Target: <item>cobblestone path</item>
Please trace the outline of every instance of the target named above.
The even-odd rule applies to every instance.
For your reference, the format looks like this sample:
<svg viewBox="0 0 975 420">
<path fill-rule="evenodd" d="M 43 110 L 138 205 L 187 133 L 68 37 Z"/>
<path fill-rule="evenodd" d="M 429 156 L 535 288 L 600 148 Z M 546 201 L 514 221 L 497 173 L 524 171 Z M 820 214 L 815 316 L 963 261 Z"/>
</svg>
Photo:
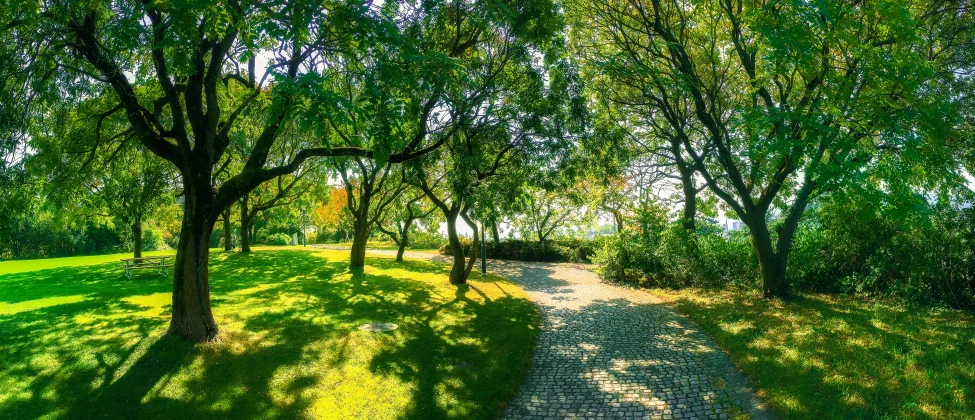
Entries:
<svg viewBox="0 0 975 420">
<path fill-rule="evenodd" d="M 530 372 L 519 394 L 513 399 L 503 417 L 507 419 L 660 419 L 729 418 L 745 415 L 755 418 L 775 418 L 725 354 L 695 325 L 648 292 L 605 283 L 585 265 L 492 261 L 488 263 L 489 270 L 510 278 L 523 286 L 542 312 L 543 324 Z M 437 254 L 407 253 L 407 258 L 438 259 Z M 396 252 L 376 250 L 371 253 L 392 255 Z"/>
</svg>

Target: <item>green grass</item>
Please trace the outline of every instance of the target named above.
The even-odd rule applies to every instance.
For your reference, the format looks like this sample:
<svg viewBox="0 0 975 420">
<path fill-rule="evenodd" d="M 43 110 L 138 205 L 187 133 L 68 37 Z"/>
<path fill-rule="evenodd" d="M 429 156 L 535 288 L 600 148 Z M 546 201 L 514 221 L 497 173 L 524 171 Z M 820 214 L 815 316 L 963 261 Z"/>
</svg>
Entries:
<svg viewBox="0 0 975 420">
<path fill-rule="evenodd" d="M 970 418 L 975 412 L 975 318 L 969 313 L 928 308 L 916 308 L 821 295 L 811 295 L 787 302 L 767 301 L 746 293 L 691 290 L 679 291 L 654 290 L 708 332 L 731 357 L 772 405 L 786 418 Z"/>
<path fill-rule="evenodd" d="M 96 255 L 58 258 L 27 260 L 18 260 L 0 261 L 0 275 L 41 270 L 45 269 L 102 264 L 109 262 L 118 262 L 123 258 L 130 258 L 134 255 L 131 253 Z M 175 250 L 168 250 L 166 251 L 151 251 L 142 253 L 145 256 L 170 255 L 175 255 Z"/>
<path fill-rule="evenodd" d="M 367 244 L 367 248 L 371 249 L 390 250 L 398 250 L 398 245 L 391 241 L 369 241 Z M 439 248 L 416 248 L 408 246 L 406 251 L 423 252 L 436 252 Z M 339 242 L 325 245 L 333 245 L 337 246 L 350 247 L 352 246 L 352 242 Z"/>
<path fill-rule="evenodd" d="M 522 289 L 499 277 L 473 277 L 468 287 L 450 286 L 445 266 L 419 261 L 394 262 L 383 258 L 369 258 L 363 272 L 347 270 L 347 252 L 273 248 L 246 254 L 216 252 L 211 255 L 211 290 L 215 316 L 222 331 L 218 342 L 196 345 L 165 335 L 169 317 L 172 281 L 147 273 L 128 281 L 114 262 L 85 266 L 98 260 L 60 260 L 71 266 L 30 271 L 20 264 L 0 266 L 0 399 L 0 418 L 160 418 L 171 419 L 220 418 L 494 418 L 501 412 L 526 373 L 537 334 L 539 314 Z M 356 329 L 365 322 L 394 322 L 400 327 L 391 333 L 369 333 Z M 50 262 L 38 262 L 34 268 L 50 267 Z"/>
</svg>

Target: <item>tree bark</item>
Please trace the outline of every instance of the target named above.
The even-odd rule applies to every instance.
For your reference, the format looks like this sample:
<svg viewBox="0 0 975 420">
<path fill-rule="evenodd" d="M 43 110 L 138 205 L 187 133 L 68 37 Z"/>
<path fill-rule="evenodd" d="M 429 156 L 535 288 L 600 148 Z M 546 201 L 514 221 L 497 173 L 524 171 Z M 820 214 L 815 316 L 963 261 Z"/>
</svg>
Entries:
<svg viewBox="0 0 975 420">
<path fill-rule="evenodd" d="M 500 238 L 498 224 L 496 219 L 492 219 L 490 225 L 491 223 L 492 235 L 492 239 L 496 249 L 497 248 L 498 248 L 500 244 Z"/>
<path fill-rule="evenodd" d="M 251 218 L 248 209 L 248 195 L 244 195 L 240 200 L 240 208 L 241 212 L 240 217 L 240 222 L 241 226 L 240 230 L 241 236 L 241 253 L 247 253 L 251 252 Z"/>
<path fill-rule="evenodd" d="M 624 224 L 621 212 L 617 210 L 609 210 L 609 211 L 613 217 L 614 222 L 616 230 L 616 234 L 617 233 L 623 232 Z"/>
<path fill-rule="evenodd" d="M 212 197 L 206 194 L 195 198 L 191 191 L 187 191 L 184 214 L 174 270 L 174 279 L 172 303 L 172 318 L 168 333 L 196 342 L 210 341 L 216 338 L 218 331 L 210 306 L 208 265 L 210 240 L 218 212 L 212 209 Z"/>
<path fill-rule="evenodd" d="M 682 218 L 682 226 L 685 230 L 693 232 L 696 231 L 696 221 L 697 205 L 696 203 L 697 189 L 693 179 L 694 171 L 684 165 L 679 164 L 678 169 L 680 173 L 681 182 L 684 195 L 684 204 Z"/>
<path fill-rule="evenodd" d="M 230 207 L 223 212 L 223 247 L 224 251 L 230 251 L 233 249 L 232 244 L 231 223 L 230 221 L 231 211 Z"/>
<path fill-rule="evenodd" d="M 396 257 L 396 262 L 402 262 L 406 247 L 408 246 L 409 240 L 409 233 L 413 220 L 414 219 L 409 218 L 404 222 L 403 229 L 400 235 L 400 240 L 398 244 L 398 249 Z"/>
<path fill-rule="evenodd" d="M 350 267 L 355 268 L 364 267 L 367 242 L 370 235 L 371 227 L 369 216 L 369 210 L 371 198 L 370 194 L 363 193 L 360 197 L 359 206 L 353 214 L 354 221 L 353 225 L 354 229 L 350 260 Z"/>
<path fill-rule="evenodd" d="M 459 211 L 453 211 L 445 214 L 447 221 L 448 241 L 453 255 L 453 264 L 451 268 L 449 279 L 450 283 L 457 285 L 466 284 L 467 276 L 465 275 L 466 269 L 465 253 L 457 233 L 456 227 Z"/>
<path fill-rule="evenodd" d="M 133 258 L 142 258 L 143 242 L 142 235 L 142 231 L 141 220 L 138 220 L 131 225 L 134 245 Z"/>
<path fill-rule="evenodd" d="M 772 243 L 771 236 L 764 217 L 753 217 L 748 224 L 753 245 L 758 256 L 762 280 L 763 298 L 788 298 L 790 294 L 788 284 L 785 277 L 786 260 L 788 255 L 778 253 Z"/>
<path fill-rule="evenodd" d="M 465 268 L 464 275 L 465 283 L 472 271 L 474 265 L 477 260 L 479 253 L 480 237 L 478 228 L 476 224 L 472 222 L 465 212 L 461 212 L 460 215 L 472 230 L 473 236 L 471 251 L 471 255 Z"/>
</svg>

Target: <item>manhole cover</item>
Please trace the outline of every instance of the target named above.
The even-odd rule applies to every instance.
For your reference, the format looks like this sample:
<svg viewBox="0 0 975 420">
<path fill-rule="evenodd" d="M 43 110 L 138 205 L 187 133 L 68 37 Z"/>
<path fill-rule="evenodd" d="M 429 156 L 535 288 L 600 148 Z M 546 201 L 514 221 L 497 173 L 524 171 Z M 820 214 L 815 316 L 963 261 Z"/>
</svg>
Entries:
<svg viewBox="0 0 975 420">
<path fill-rule="evenodd" d="M 372 332 L 380 332 L 391 331 L 396 329 L 399 327 L 395 324 L 389 323 L 368 323 L 359 326 L 360 330 Z"/>
</svg>

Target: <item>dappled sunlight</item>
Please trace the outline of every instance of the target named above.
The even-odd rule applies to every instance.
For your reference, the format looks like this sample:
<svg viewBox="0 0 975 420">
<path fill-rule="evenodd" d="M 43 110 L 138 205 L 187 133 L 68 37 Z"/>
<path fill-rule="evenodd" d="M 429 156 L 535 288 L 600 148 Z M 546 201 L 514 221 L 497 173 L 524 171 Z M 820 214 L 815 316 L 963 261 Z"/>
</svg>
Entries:
<svg viewBox="0 0 975 420">
<path fill-rule="evenodd" d="M 126 279 L 113 264 L 54 269 L 0 276 L 0 302 L 19 302 L 0 311 L 0 358 L 11 362 L 0 365 L 0 418 L 116 416 L 147 418 L 260 417 L 367 418 L 439 417 L 492 418 L 498 414 L 526 372 L 537 330 L 538 313 L 523 291 L 507 280 L 492 276 L 478 277 L 468 286 L 450 286 L 444 266 L 425 262 L 370 259 L 364 271 L 349 272 L 346 252 L 286 248 L 244 254 L 220 253 L 211 254 L 211 289 L 214 315 L 221 330 L 218 341 L 196 345 L 165 335 L 171 303 L 171 281 L 160 278 Z M 384 334 L 361 331 L 356 327 L 367 322 L 393 322 L 401 328 Z"/>
<path fill-rule="evenodd" d="M 975 317 L 963 312 L 852 300 L 834 296 L 811 295 L 788 302 L 763 300 L 747 293 L 691 290 L 679 291 L 656 291 L 666 296 L 684 313 L 704 327 L 761 389 L 778 410 L 788 417 L 922 417 L 945 418 L 975 412 L 975 398 L 969 394 L 975 387 Z"/>
<path fill-rule="evenodd" d="M 149 295 L 124 297 L 121 301 L 132 304 L 144 309 L 131 315 L 145 317 L 163 317 L 167 315 L 167 309 L 172 303 L 172 294 L 163 292 Z"/>
<path fill-rule="evenodd" d="M 11 315 L 23 312 L 32 311 L 57 305 L 75 303 L 85 300 L 85 297 L 81 295 L 74 295 L 72 296 L 60 296 L 13 303 L 0 302 L 0 315 Z"/>
</svg>

